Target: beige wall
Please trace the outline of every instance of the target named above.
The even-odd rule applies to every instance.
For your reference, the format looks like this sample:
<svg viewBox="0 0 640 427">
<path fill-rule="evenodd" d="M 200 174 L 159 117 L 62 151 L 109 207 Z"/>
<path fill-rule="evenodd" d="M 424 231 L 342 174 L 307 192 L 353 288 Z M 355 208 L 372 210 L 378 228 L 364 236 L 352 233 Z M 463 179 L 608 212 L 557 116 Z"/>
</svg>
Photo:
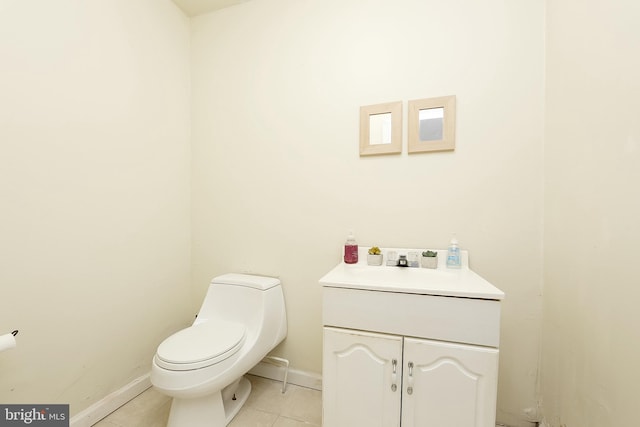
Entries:
<svg viewBox="0 0 640 427">
<path fill-rule="evenodd" d="M 584 427 L 637 426 L 637 399 L 640 394 L 640 328 L 640 311 L 636 308 L 640 295 L 640 265 L 638 258 L 640 203 L 638 188 L 640 181 L 640 6 L 637 1 L 615 0 L 607 2 L 559 0 L 547 2 L 547 83 L 545 165 L 545 277 L 542 367 L 542 402 L 548 426 Z"/>
<path fill-rule="evenodd" d="M 399 2 L 258 0 L 196 18 L 191 23 L 192 50 L 189 60 L 189 22 L 170 1 L 0 1 L 0 197 L 0 281 L 4 293 L 0 305 L 0 333 L 19 328 L 19 347 L 0 354 L 0 402 L 40 401 L 70 403 L 75 413 L 149 370 L 149 360 L 159 341 L 190 320 L 212 276 L 230 270 L 280 275 L 286 291 L 290 337 L 275 353 L 289 358 L 296 369 L 321 371 L 321 308 L 318 278 L 339 261 L 340 246 L 351 227 L 362 245 L 445 247 L 453 231 L 471 254 L 472 267 L 507 293 L 503 311 L 498 420 L 519 427 L 536 417 L 540 322 L 543 336 L 540 393 L 547 425 L 555 427 L 626 426 L 635 423 L 634 399 L 639 393 L 637 311 L 639 265 L 634 260 L 640 202 L 633 191 L 639 176 L 639 11 L 634 1 L 561 0 L 544 2 L 404 1 Z M 455 153 L 358 158 L 358 106 L 403 99 L 431 97 L 451 94 L 458 95 L 458 145 Z M 189 230 L 189 127 L 192 118 L 193 239 Z M 194 300 L 188 289 L 191 250 Z M 545 281 L 543 320 L 541 289 Z"/>
<path fill-rule="evenodd" d="M 112 0 L 104 2 L 73 0 L 0 0 L 0 312 L 0 334 L 19 328 L 18 348 L 0 354 L 0 403 L 70 403 L 72 415 L 150 370 L 150 360 L 160 340 L 189 320 L 190 243 L 189 190 L 189 22 L 170 0 Z"/>
<path fill-rule="evenodd" d="M 507 293 L 503 311 L 498 420 L 517 426 L 527 426 L 525 410 L 535 417 L 541 307 L 544 65 L 544 6 L 542 1 L 517 2 L 457 0 L 445 1 L 406 0 L 393 2 L 349 1 L 256 0 L 192 19 L 193 280 L 195 294 L 202 296 L 212 276 L 228 271 L 247 271 L 281 276 L 289 315 L 289 338 L 275 353 L 290 359 L 293 368 L 321 372 L 321 290 L 317 280 L 340 260 L 340 247 L 352 227 L 361 245 L 445 248 L 454 231 L 465 249 L 470 250 L 472 267 Z M 359 106 L 397 100 L 406 100 L 452 94 L 458 96 L 456 152 L 360 158 L 358 154 Z"/>
</svg>

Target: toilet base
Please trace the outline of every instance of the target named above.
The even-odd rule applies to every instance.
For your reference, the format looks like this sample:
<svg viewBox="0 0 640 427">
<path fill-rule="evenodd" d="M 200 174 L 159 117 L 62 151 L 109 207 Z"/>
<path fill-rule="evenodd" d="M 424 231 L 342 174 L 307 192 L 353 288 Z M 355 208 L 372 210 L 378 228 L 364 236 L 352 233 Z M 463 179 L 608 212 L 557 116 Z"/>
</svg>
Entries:
<svg viewBox="0 0 640 427">
<path fill-rule="evenodd" d="M 223 403 L 225 411 L 226 422 L 228 425 L 231 421 L 237 414 L 248 398 L 251 391 L 251 384 L 247 378 L 243 376 L 240 380 L 237 389 L 234 394 L 236 399 L 234 400 L 232 399 L 224 400 Z"/>
<path fill-rule="evenodd" d="M 242 377 L 235 393 L 236 400 L 229 399 L 223 403 L 222 392 L 218 391 L 209 395 L 198 398 L 190 399 L 186 399 L 174 398 L 171 407 L 167 427 L 223 427 L 227 426 L 246 401 L 251 391 L 251 383 L 244 377 Z"/>
</svg>

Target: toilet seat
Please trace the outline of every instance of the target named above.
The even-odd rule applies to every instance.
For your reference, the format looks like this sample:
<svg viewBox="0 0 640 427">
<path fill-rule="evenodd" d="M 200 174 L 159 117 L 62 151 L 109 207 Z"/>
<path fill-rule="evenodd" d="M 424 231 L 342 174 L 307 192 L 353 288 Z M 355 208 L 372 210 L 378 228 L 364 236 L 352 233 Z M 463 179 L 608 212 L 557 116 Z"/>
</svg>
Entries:
<svg viewBox="0 0 640 427">
<path fill-rule="evenodd" d="M 244 324 L 217 319 L 201 323 L 182 330 L 172 335 L 163 341 L 158 348 L 155 358 L 157 365 L 165 369 L 181 371 L 204 368 L 220 362 L 228 358 L 237 352 L 245 341 L 246 329 Z"/>
</svg>

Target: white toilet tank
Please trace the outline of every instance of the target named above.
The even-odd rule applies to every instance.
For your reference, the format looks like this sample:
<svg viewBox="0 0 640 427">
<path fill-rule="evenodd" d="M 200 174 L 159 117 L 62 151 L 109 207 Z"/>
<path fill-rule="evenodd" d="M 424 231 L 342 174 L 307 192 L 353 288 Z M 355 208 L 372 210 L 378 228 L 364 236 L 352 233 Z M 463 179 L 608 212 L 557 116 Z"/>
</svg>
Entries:
<svg viewBox="0 0 640 427">
<path fill-rule="evenodd" d="M 211 282 L 194 324 L 218 318 L 240 322 L 248 326 L 248 334 L 257 333 L 264 328 L 271 330 L 276 329 L 275 339 L 278 343 L 286 336 L 287 330 L 286 313 L 280 280 L 272 277 L 232 273 L 214 277 Z"/>
</svg>

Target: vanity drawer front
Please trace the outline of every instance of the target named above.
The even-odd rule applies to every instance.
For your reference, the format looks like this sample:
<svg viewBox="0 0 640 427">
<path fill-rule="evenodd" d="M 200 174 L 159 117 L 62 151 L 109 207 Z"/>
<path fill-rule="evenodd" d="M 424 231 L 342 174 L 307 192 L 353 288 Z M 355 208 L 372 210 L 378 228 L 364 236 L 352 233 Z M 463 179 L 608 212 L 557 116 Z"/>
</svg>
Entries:
<svg viewBox="0 0 640 427">
<path fill-rule="evenodd" d="M 399 293 L 328 287 L 324 286 L 323 291 L 323 325 L 387 333 L 494 347 L 499 347 L 500 321 L 500 301 L 491 300 Z"/>
</svg>

